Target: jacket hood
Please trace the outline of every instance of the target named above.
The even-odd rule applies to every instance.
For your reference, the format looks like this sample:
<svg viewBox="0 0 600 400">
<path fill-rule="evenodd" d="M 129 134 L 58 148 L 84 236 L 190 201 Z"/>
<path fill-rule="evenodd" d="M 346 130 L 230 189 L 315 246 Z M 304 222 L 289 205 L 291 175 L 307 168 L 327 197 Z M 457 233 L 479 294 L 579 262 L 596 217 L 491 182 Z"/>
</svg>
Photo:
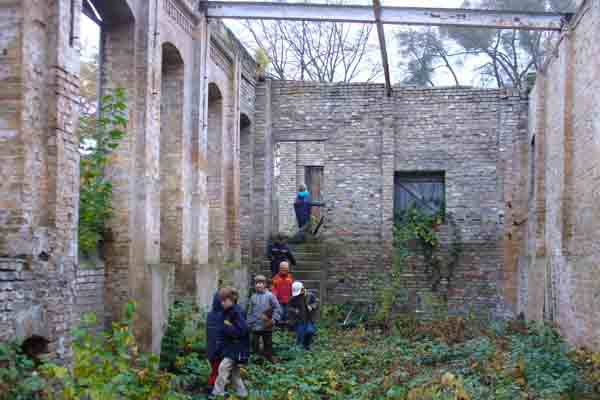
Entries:
<svg viewBox="0 0 600 400">
<path fill-rule="evenodd" d="M 212 311 L 215 312 L 223 312 L 224 310 L 220 300 L 218 292 L 216 292 L 213 298 Z"/>
</svg>

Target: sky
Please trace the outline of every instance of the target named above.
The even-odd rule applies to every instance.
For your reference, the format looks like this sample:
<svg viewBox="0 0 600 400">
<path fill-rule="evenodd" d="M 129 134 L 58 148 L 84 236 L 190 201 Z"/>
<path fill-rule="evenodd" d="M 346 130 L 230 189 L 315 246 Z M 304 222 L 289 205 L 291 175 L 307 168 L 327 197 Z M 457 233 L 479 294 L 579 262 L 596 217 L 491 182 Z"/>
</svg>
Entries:
<svg viewBox="0 0 600 400">
<path fill-rule="evenodd" d="M 81 19 L 82 41 L 82 56 L 88 58 L 93 57 L 97 52 L 99 40 L 99 27 L 87 17 L 82 15 Z M 388 58 L 393 82 L 398 82 L 401 78 L 402 71 L 399 65 L 401 61 L 394 33 L 403 28 L 396 26 L 386 25 L 385 30 Z M 443 8 L 459 8 L 463 0 L 382 0 L 384 6 L 424 7 Z M 458 72 L 461 78 L 461 85 L 473 85 L 475 76 L 472 70 L 477 63 L 477 60 L 466 60 L 465 65 L 459 68 Z M 449 73 L 444 72 L 437 73 L 434 79 L 435 84 L 441 86 L 453 85 L 454 81 Z M 225 23 L 241 38 L 243 30 L 239 21 L 231 20 L 226 20 Z M 377 35 L 374 30 L 370 39 L 375 52 L 372 56 L 379 56 L 378 43 Z M 372 4 L 372 0 L 356 0 L 351 3 L 358 4 Z M 376 82 L 383 82 L 383 76 L 381 76 Z M 253 54 L 252 50 L 249 51 Z"/>
</svg>

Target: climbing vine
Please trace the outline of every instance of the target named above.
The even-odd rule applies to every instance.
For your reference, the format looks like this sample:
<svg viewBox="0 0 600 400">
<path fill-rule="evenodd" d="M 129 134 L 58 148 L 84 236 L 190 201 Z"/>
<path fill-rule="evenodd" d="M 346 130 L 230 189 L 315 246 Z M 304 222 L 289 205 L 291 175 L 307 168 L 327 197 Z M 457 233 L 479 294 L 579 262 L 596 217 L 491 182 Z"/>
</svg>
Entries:
<svg viewBox="0 0 600 400">
<path fill-rule="evenodd" d="M 389 325 L 392 307 L 396 302 L 405 300 L 406 295 L 402 281 L 402 274 L 412 258 L 422 255 L 425 267 L 425 271 L 433 292 L 437 292 L 442 282 L 450 283 L 461 252 L 461 243 L 460 232 L 451 214 L 445 212 L 443 206 L 440 212 L 433 214 L 429 214 L 414 206 L 396 216 L 394 227 L 394 247 L 391 274 L 379 290 L 379 301 L 381 305 L 377 314 L 376 319 L 385 326 Z M 450 232 L 449 245 L 446 252 L 440 251 L 440 228 L 443 224 L 447 224 Z"/>
<path fill-rule="evenodd" d="M 80 168 L 79 240 L 79 248 L 85 255 L 95 251 L 105 232 L 106 224 L 112 213 L 112 184 L 104 174 L 111 152 L 115 150 L 125 135 L 125 129 L 128 123 L 125 90 L 118 88 L 100 99 L 99 117 L 94 114 L 83 114 L 80 118 L 80 151 L 81 155 Z"/>
</svg>

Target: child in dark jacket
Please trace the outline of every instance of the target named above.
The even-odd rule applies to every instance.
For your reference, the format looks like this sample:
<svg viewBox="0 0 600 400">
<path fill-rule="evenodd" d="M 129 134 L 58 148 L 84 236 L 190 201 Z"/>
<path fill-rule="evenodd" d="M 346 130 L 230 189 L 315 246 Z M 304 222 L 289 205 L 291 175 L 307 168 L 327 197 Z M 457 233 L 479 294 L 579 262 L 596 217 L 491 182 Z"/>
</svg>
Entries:
<svg viewBox="0 0 600 400">
<path fill-rule="evenodd" d="M 220 291 L 219 296 L 223 308 L 224 322 L 222 351 L 223 359 L 220 364 L 218 370 L 218 376 L 216 380 L 212 394 L 214 396 L 225 396 L 225 386 L 231 381 L 235 387 L 238 397 L 247 397 L 248 394 L 240 374 L 240 365 L 247 363 L 250 351 L 250 346 L 249 329 L 245 319 L 241 308 L 236 304 L 237 300 L 237 296 L 235 291 L 231 289 L 224 289 Z"/>
<path fill-rule="evenodd" d="M 212 310 L 208 313 L 206 325 L 207 349 L 206 347 L 207 357 L 211 366 L 211 372 L 208 379 L 208 393 L 211 393 L 215 383 L 218 373 L 219 366 L 222 360 L 221 349 L 223 344 L 224 334 L 224 312 L 219 295 L 219 291 L 217 291 L 213 298 Z"/>
<path fill-rule="evenodd" d="M 307 292 L 301 282 L 297 281 L 292 284 L 292 297 L 289 303 L 289 309 L 290 321 L 296 333 L 297 344 L 306 350 L 310 349 L 311 342 L 316 330 L 314 323 L 315 319 L 315 315 L 318 308 L 318 303 L 316 297 L 312 294 Z"/>
</svg>

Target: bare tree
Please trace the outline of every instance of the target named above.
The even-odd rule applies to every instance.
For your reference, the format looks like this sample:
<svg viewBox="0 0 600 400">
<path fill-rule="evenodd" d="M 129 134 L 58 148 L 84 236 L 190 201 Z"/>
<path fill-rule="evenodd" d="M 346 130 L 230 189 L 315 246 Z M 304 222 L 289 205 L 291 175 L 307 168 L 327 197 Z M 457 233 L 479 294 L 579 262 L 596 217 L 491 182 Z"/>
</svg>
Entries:
<svg viewBox="0 0 600 400">
<path fill-rule="evenodd" d="M 267 52 L 271 60 L 270 76 L 280 79 L 294 79 L 332 82 L 336 81 L 349 82 L 357 80 L 370 81 L 382 75 L 382 65 L 369 41 L 373 26 L 328 22 L 319 23 L 302 21 L 294 22 L 245 21 L 244 28 L 249 34 L 245 44 L 252 48 L 260 48 Z"/>
</svg>

